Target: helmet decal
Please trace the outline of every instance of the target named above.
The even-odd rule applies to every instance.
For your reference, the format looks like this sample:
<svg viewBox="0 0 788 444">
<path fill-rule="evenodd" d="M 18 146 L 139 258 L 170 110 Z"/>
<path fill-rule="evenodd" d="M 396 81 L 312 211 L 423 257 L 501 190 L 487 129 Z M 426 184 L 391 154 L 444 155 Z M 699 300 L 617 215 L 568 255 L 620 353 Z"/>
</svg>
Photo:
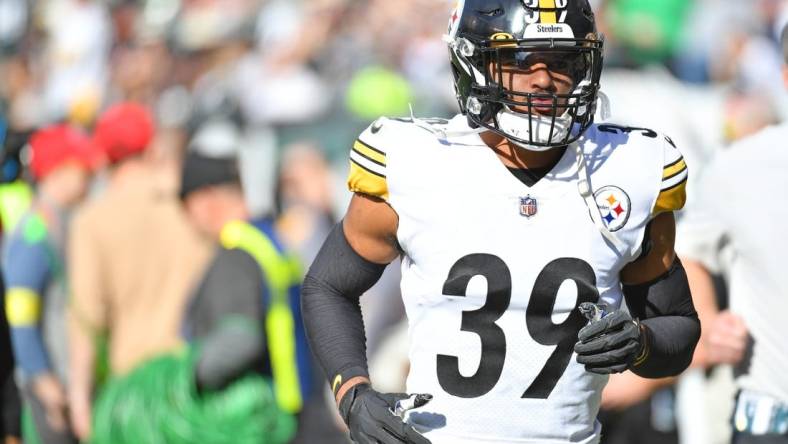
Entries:
<svg viewBox="0 0 788 444">
<path fill-rule="evenodd" d="M 538 24 L 533 24 L 526 27 L 523 37 L 527 39 L 552 38 L 566 38 L 573 39 L 575 36 L 570 26 L 566 24 L 544 24 L 536 23 Z"/>
<path fill-rule="evenodd" d="M 568 12 L 567 7 L 567 0 L 526 0 L 525 4 L 528 9 L 525 15 L 526 26 L 523 38 L 574 38 L 575 36 L 571 27 L 566 22 Z"/>
<path fill-rule="evenodd" d="M 539 23 L 548 24 L 565 23 L 567 16 L 567 9 L 568 0 L 524 0 L 525 7 L 528 8 L 525 17 L 526 23 L 531 24 Z"/>
<path fill-rule="evenodd" d="M 464 9 L 465 0 L 457 0 L 453 9 L 453 11 L 450 17 L 448 32 L 448 36 L 452 39 L 456 37 L 457 31 L 459 27 L 460 18 L 462 17 Z"/>
</svg>

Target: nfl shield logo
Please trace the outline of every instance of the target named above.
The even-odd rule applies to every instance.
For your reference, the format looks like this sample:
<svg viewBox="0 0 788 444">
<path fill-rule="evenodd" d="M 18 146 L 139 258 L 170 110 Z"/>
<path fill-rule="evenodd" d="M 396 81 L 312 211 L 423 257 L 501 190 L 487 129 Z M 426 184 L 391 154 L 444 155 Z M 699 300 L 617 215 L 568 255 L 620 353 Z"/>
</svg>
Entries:
<svg viewBox="0 0 788 444">
<path fill-rule="evenodd" d="M 529 195 L 525 197 L 520 199 L 520 214 L 525 217 L 529 218 L 533 216 L 537 213 L 537 203 L 536 199 L 530 197 Z"/>
</svg>

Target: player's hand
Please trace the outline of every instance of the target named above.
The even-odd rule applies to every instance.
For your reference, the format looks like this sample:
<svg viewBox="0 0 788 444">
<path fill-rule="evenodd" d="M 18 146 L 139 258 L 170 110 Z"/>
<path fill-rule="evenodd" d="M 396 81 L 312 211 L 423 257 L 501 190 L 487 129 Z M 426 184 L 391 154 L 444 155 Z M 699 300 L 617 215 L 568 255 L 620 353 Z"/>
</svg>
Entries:
<svg viewBox="0 0 788 444">
<path fill-rule="evenodd" d="M 641 351 L 642 333 L 639 323 L 633 320 L 627 311 L 617 310 L 597 320 L 592 321 L 578 332 L 579 342 L 575 343 L 574 351 L 578 354 L 577 363 L 584 364 L 587 371 L 599 374 L 606 374 L 623 372 L 632 364 Z"/>
<path fill-rule="evenodd" d="M 91 432 L 91 423 L 92 413 L 91 402 L 88 395 L 76 394 L 72 392 L 69 397 L 70 423 L 72 430 L 77 437 L 83 441 L 87 441 Z"/>
<path fill-rule="evenodd" d="M 749 335 L 746 325 L 741 317 L 729 311 L 722 311 L 716 316 L 711 324 L 706 342 L 706 346 L 709 364 L 738 364 L 744 356 L 747 346 Z"/>
<path fill-rule="evenodd" d="M 409 399 L 409 395 L 402 393 L 389 394 L 376 392 L 367 384 L 358 384 L 350 389 L 343 397 L 339 405 L 341 416 L 349 428 L 351 440 L 355 443 L 362 444 L 427 444 L 431 442 L 420 434 L 411 426 L 404 422 L 401 416 L 394 413 L 397 401 Z M 420 405 L 424 405 L 427 401 L 422 401 Z"/>
<path fill-rule="evenodd" d="M 47 421 L 53 430 L 61 432 L 66 430 L 68 425 L 67 412 L 67 400 L 65 392 L 57 377 L 50 373 L 45 373 L 34 377 L 32 389 L 36 396 L 43 406 L 45 411 Z"/>
</svg>

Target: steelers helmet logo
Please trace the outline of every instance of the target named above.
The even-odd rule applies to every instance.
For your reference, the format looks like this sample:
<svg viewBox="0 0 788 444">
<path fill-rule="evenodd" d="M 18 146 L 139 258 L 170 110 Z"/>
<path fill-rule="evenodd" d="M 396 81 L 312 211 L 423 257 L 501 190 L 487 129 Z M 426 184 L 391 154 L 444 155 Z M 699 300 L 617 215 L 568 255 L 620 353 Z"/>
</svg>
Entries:
<svg viewBox="0 0 788 444">
<path fill-rule="evenodd" d="M 627 223 L 630 213 L 631 205 L 629 197 L 621 188 L 614 186 L 606 186 L 601 188 L 594 193 L 595 200 L 600 212 L 601 217 L 606 227 L 610 232 L 614 232 L 622 228 Z"/>
<path fill-rule="evenodd" d="M 448 29 L 447 33 L 452 39 L 455 38 L 458 30 L 460 20 L 463 14 L 465 4 L 465 0 L 457 0 L 454 7 L 453 11 L 450 17 Z"/>
</svg>

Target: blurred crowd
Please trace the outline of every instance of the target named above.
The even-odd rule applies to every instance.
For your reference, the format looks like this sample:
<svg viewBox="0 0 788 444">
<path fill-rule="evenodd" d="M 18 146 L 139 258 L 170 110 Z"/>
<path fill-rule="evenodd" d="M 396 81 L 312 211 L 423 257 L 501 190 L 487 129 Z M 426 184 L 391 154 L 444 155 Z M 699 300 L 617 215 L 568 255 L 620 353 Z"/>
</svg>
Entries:
<svg viewBox="0 0 788 444">
<path fill-rule="evenodd" d="M 270 368 L 278 368 L 273 357 L 223 355 L 237 332 L 221 333 L 215 313 L 239 307 L 199 307 L 211 294 L 213 282 L 234 282 L 218 263 L 235 260 L 220 253 L 233 245 L 222 230 L 233 220 L 243 220 L 306 269 L 351 195 L 343 191 L 348 149 L 358 133 L 378 116 L 450 116 L 457 111 L 445 43 L 441 40 L 453 2 L 441 0 L 0 0 L 0 139 L 3 183 L 0 187 L 0 218 L 6 287 L 6 310 L 13 333 L 21 398 L 11 386 L 3 387 L 2 432 L 9 444 L 37 434 L 44 443 L 73 442 L 90 436 L 92 408 L 102 385 L 141 366 L 150 359 L 201 339 L 206 355 L 215 348 L 215 360 L 265 360 Z M 680 147 L 692 172 L 687 209 L 679 216 L 678 253 L 688 252 L 688 271 L 694 246 L 681 237 L 683 221 L 702 197 L 693 195 L 692 181 L 703 176 L 704 165 L 730 145 L 788 117 L 788 101 L 782 75 L 781 31 L 788 20 L 788 2 L 779 0 L 592 0 L 606 43 L 602 90 L 606 95 L 599 117 L 667 133 Z M 727 443 L 735 393 L 731 365 L 741 361 L 744 348 L 708 338 L 712 323 L 725 321 L 725 335 L 746 338 L 744 321 L 727 313 L 725 270 L 715 269 L 706 300 L 697 301 L 708 347 L 699 346 L 694 366 L 679 381 L 646 381 L 627 373 L 613 377 L 602 399 L 607 442 Z M 398 270 L 393 265 L 363 300 L 372 378 L 384 390 L 402 390 L 408 369 L 404 312 L 398 293 Z M 282 367 L 300 381 L 299 406 L 282 407 L 299 418 L 294 442 L 344 442 L 341 421 L 335 416 L 323 376 L 294 332 L 296 367 Z M 195 365 L 205 387 L 222 386 L 223 370 L 202 360 Z M 298 331 L 298 309 L 287 309 Z"/>
</svg>

